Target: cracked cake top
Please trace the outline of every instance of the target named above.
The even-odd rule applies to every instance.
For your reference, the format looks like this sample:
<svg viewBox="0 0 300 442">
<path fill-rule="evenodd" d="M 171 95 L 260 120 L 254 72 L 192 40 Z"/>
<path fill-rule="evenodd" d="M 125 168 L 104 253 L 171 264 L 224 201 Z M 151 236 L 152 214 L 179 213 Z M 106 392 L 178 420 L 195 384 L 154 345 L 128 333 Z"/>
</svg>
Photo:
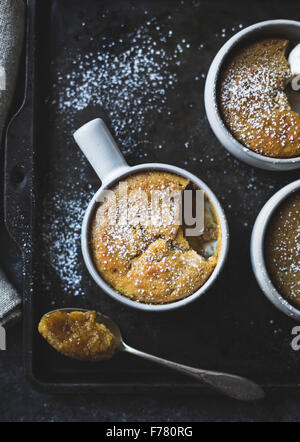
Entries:
<svg viewBox="0 0 300 442">
<path fill-rule="evenodd" d="M 193 240 L 193 245 L 197 243 L 198 251 L 194 250 L 188 240 L 184 235 L 184 230 L 179 221 L 179 211 L 176 203 L 178 194 L 181 200 L 182 193 L 190 183 L 187 179 L 177 175 L 165 172 L 151 171 L 131 175 L 124 180 L 129 194 L 134 196 L 126 200 L 127 221 L 122 220 L 122 213 L 119 209 L 113 223 L 110 218 L 111 214 L 110 209 L 116 202 L 118 209 L 121 204 L 123 195 L 119 182 L 111 190 L 113 191 L 97 209 L 91 224 L 90 233 L 90 247 L 95 266 L 104 280 L 120 293 L 139 302 L 156 304 L 173 302 L 190 295 L 203 285 L 212 273 L 217 263 L 218 257 L 218 246 L 211 256 L 205 257 L 205 245 L 212 241 L 220 242 L 220 229 L 215 212 L 207 198 L 205 202 L 205 226 L 203 234 Z M 160 208 L 162 213 L 167 212 L 164 217 L 149 223 L 145 222 L 140 195 L 146 196 L 147 205 L 153 204 L 153 191 L 166 192 L 174 196 L 166 203 L 162 198 Z"/>
</svg>

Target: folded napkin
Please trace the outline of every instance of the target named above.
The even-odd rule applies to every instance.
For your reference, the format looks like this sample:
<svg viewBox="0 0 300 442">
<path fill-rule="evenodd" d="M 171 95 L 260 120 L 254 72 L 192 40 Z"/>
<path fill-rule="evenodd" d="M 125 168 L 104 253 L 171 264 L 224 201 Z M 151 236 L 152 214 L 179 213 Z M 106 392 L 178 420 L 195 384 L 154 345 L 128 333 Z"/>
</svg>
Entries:
<svg viewBox="0 0 300 442">
<path fill-rule="evenodd" d="M 4 133 L 4 129 L 7 122 L 7 118 L 13 95 L 17 76 L 24 35 L 25 19 L 25 5 L 24 0 L 0 0 L 0 96 L 0 140 L 3 144 Z M 20 306 L 21 300 L 18 294 L 8 281 L 0 268 L 0 326 L 9 326 L 21 316 L 21 310 Z"/>
<path fill-rule="evenodd" d="M 0 326 L 8 326 L 12 325 L 20 318 L 21 314 L 21 309 L 20 305 L 21 301 L 20 297 L 10 283 L 9 283 L 2 270 L 0 268 Z"/>
</svg>

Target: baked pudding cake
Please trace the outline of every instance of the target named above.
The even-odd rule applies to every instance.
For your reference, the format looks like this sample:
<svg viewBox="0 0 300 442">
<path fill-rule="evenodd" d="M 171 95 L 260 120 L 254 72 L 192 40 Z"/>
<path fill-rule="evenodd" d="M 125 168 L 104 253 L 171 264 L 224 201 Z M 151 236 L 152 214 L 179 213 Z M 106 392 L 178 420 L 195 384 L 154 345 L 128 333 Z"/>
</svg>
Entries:
<svg viewBox="0 0 300 442">
<path fill-rule="evenodd" d="M 276 158 L 291 158 L 300 156 L 300 115 L 291 109 L 285 89 L 292 75 L 289 63 L 285 55 L 289 43 L 287 39 L 265 39 L 251 44 L 238 50 L 225 66 L 224 70 L 221 76 L 219 105 L 223 120 L 235 138 L 244 145 L 259 154 Z"/>
<path fill-rule="evenodd" d="M 103 360 L 110 359 L 116 351 L 116 341 L 115 337 L 112 333 L 104 324 L 97 322 L 96 317 L 96 311 L 83 312 L 79 311 L 68 312 L 60 311 L 56 311 L 43 316 L 38 327 L 39 332 L 52 347 L 65 356 L 80 360 L 98 361 Z"/>
<path fill-rule="evenodd" d="M 265 258 L 268 271 L 272 281 L 279 292 L 282 296 L 299 309 L 300 305 L 300 191 L 296 191 L 282 202 L 273 215 L 267 228 L 265 242 Z"/>
<path fill-rule="evenodd" d="M 114 223 L 108 222 L 109 212 L 112 202 L 112 196 L 108 196 L 96 209 L 90 228 L 90 251 L 96 268 L 103 279 L 114 289 L 121 294 L 138 302 L 153 304 L 163 304 L 173 302 L 191 295 L 201 287 L 211 275 L 218 261 L 221 234 L 220 227 L 216 212 L 207 198 L 205 200 L 205 226 L 203 234 L 193 240 L 198 249 L 193 248 L 184 234 L 184 227 L 180 225 L 177 215 L 171 217 L 171 222 L 167 224 L 161 223 L 146 225 L 142 223 L 120 223 L 118 218 Z M 151 171 L 134 174 L 124 180 L 128 188 L 128 192 L 143 191 L 147 196 L 147 204 L 151 204 L 151 196 L 154 191 L 178 191 L 180 195 L 190 184 L 188 179 L 168 172 Z M 122 194 L 118 183 L 112 188 L 117 204 L 121 202 Z M 134 205 L 128 203 L 127 208 L 129 217 L 135 209 Z M 213 250 L 208 252 L 209 248 Z"/>
</svg>

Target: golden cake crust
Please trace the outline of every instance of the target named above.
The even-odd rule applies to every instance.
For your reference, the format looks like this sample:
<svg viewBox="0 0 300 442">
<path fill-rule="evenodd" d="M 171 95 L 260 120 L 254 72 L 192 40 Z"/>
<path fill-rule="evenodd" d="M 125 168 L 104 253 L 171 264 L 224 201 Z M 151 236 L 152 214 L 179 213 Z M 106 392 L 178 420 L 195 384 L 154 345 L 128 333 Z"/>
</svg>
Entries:
<svg viewBox="0 0 300 442">
<path fill-rule="evenodd" d="M 156 304 L 173 302 L 190 295 L 203 285 L 213 271 L 217 263 L 218 252 L 213 256 L 206 259 L 191 248 L 189 242 L 184 238 L 183 231 L 176 218 L 171 225 L 150 226 L 146 227 L 139 224 L 135 226 L 127 224 L 123 226 L 103 222 L 103 214 L 112 206 L 109 197 L 96 211 L 90 230 L 90 247 L 94 262 L 97 269 L 104 280 L 120 293 L 139 302 Z M 149 198 L 152 190 L 166 190 L 182 192 L 190 182 L 186 179 L 171 173 L 154 171 L 136 174 L 126 179 L 130 191 L 141 189 L 146 192 Z M 216 220 L 214 228 L 206 231 L 213 237 L 220 235 L 219 226 Z M 112 189 L 119 199 L 118 184 Z"/>
<path fill-rule="evenodd" d="M 280 39 L 267 39 L 252 44 L 239 50 L 226 66 L 221 78 L 220 97 L 220 110 L 225 123 L 236 139 L 257 153 L 270 157 L 279 158 L 291 158 L 300 156 L 300 115 L 291 110 L 287 97 L 284 91 L 287 84 L 291 77 L 291 72 L 289 64 L 285 56 L 288 40 Z"/>
</svg>

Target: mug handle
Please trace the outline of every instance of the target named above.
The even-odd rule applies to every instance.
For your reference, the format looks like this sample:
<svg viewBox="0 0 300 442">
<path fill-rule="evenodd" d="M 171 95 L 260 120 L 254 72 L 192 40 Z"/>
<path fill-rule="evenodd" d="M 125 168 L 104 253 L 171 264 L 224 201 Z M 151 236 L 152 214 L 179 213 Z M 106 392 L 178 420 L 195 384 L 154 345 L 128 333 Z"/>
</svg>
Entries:
<svg viewBox="0 0 300 442">
<path fill-rule="evenodd" d="M 74 139 L 92 166 L 102 183 L 109 181 L 114 176 L 120 175 L 125 170 L 129 169 L 129 166 L 125 160 L 116 143 L 106 125 L 102 119 L 98 118 L 92 120 L 81 127 L 73 134 Z"/>
</svg>

